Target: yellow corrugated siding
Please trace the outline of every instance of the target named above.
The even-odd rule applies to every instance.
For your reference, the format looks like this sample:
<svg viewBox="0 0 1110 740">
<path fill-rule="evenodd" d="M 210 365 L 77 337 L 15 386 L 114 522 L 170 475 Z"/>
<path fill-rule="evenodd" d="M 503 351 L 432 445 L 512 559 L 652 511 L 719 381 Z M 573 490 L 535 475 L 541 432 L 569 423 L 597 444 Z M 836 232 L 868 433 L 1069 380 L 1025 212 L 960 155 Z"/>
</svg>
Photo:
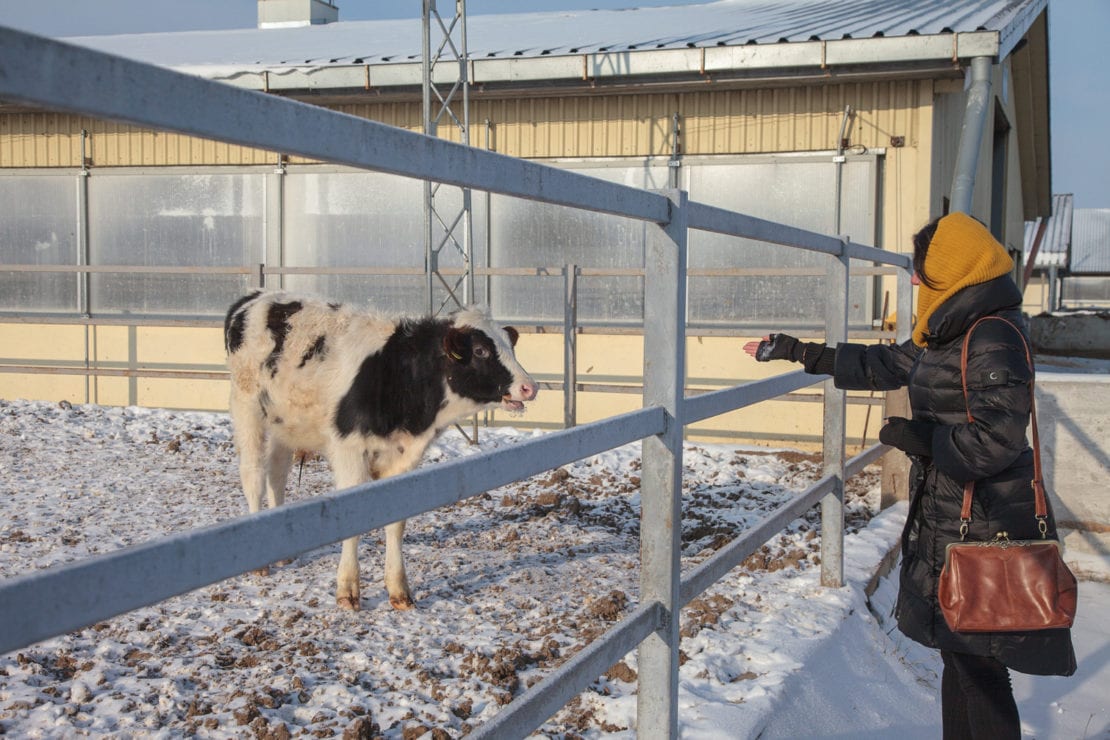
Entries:
<svg viewBox="0 0 1110 740">
<path fill-rule="evenodd" d="M 471 144 L 485 148 L 489 121 L 489 146 L 500 153 L 529 158 L 651 156 L 670 155 L 672 146 L 672 117 L 680 115 L 682 152 L 686 154 L 740 154 L 831 149 L 836 146 L 844 107 L 850 105 L 855 114 L 849 133 L 850 144 L 871 147 L 890 146 L 890 136 L 903 136 L 909 147 L 917 140 L 916 110 L 921 103 L 920 87 L 929 81 L 894 81 L 781 88 L 541 98 L 482 99 L 471 101 Z M 0 114 L 0 167 L 80 166 L 80 131 L 89 131 L 87 152 L 94 166 L 245 165 L 273 163 L 275 153 L 74 116 L 45 113 Z M 338 104 L 336 110 L 414 131 L 422 130 L 421 105 L 417 102 Z M 439 135 L 454 142 L 460 139 L 457 127 L 447 119 L 439 125 Z"/>
<path fill-rule="evenodd" d="M 845 106 L 851 106 L 855 115 L 847 136 L 853 146 L 889 147 L 891 136 L 904 136 L 906 146 L 914 146 L 918 135 L 916 111 L 920 100 L 919 87 L 929 82 L 902 81 L 860 84 L 662 94 L 481 101 L 471 107 L 471 141 L 481 146 L 485 119 L 493 126 L 492 147 L 501 153 L 529 158 L 576 157 L 669 156 L 672 146 L 672 118 L 676 112 L 680 117 L 682 151 L 686 154 L 743 154 L 835 149 Z"/>
<path fill-rule="evenodd" d="M 918 137 L 917 120 L 918 90 L 919 82 L 889 82 L 815 87 L 743 90 L 682 95 L 679 108 L 682 112 L 684 151 L 689 154 L 749 154 L 770 152 L 823 150 L 837 147 L 845 107 L 850 105 L 854 115 L 846 132 L 850 144 L 870 147 L 890 147 L 890 136 L 903 136 L 907 146 L 914 145 Z"/>
<path fill-rule="evenodd" d="M 273 163 L 275 154 L 262 150 L 239 146 L 171 133 L 152 131 L 110 122 L 95 122 L 89 128 L 90 137 L 89 150 L 94 166 L 162 166 L 185 165 L 245 165 Z"/>
<path fill-rule="evenodd" d="M 80 159 L 80 126 L 73 126 L 74 117 L 55 114 L 40 114 L 19 113 L 0 115 L 0 167 L 43 167 L 76 166 Z"/>
<path fill-rule="evenodd" d="M 86 155 L 94 166 L 161 166 L 215 164 L 261 164 L 273 161 L 275 155 L 264 151 L 170 133 L 152 131 L 122 124 L 63 114 L 47 113 L 0 113 L 0 167 L 76 167 L 81 165 L 81 132 L 87 130 Z"/>
</svg>

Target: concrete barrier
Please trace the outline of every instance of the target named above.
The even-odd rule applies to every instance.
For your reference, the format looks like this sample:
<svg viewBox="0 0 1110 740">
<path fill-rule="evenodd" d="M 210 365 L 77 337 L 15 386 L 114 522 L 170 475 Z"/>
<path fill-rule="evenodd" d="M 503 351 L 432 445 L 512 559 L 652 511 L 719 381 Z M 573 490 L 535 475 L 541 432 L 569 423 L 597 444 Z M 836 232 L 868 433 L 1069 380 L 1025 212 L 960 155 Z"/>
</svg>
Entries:
<svg viewBox="0 0 1110 740">
<path fill-rule="evenodd" d="M 1029 321 L 1031 338 L 1035 352 L 1047 354 L 1077 356 L 1110 359 L 1110 312 L 1102 311 L 1078 311 L 1073 313 L 1043 314 L 1031 317 Z"/>
<path fill-rule="evenodd" d="M 1110 373 L 1075 374 L 1046 371 L 1038 367 L 1036 396 L 1045 482 L 1065 546 L 1067 561 L 1079 573 L 1105 572 L 1105 564 L 1110 561 Z"/>
</svg>

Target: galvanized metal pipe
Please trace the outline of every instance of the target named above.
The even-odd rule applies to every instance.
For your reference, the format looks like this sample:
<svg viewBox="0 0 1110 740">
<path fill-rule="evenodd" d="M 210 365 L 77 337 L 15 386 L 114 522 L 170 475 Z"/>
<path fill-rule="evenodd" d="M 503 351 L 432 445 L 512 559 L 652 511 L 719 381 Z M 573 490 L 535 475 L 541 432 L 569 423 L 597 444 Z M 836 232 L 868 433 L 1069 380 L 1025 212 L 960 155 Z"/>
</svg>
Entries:
<svg viewBox="0 0 1110 740">
<path fill-rule="evenodd" d="M 833 234 L 839 236 L 841 231 L 841 208 L 843 173 L 843 167 L 845 162 L 844 149 L 844 139 L 851 113 L 851 106 L 846 106 L 843 115 L 836 147 L 836 154 L 833 160 L 836 168 L 834 206 L 834 219 Z"/>
<path fill-rule="evenodd" d="M 470 737 L 485 740 L 516 740 L 531 733 L 575 696 L 583 691 L 603 673 L 617 662 L 653 631 L 658 629 L 666 616 L 659 603 L 639 604 L 634 611 L 608 630 L 604 639 L 596 639 L 497 714 L 488 722 L 476 729 Z"/>
<path fill-rule="evenodd" d="M 79 266 L 87 266 L 91 261 L 91 250 L 89 234 L 89 159 L 87 149 L 89 137 L 88 129 L 81 129 L 81 168 L 78 180 L 77 213 L 78 259 Z M 87 318 L 91 318 L 91 273 L 85 272 L 78 275 L 78 300 L 80 313 Z M 93 327 L 87 324 L 84 328 L 84 363 L 86 371 L 92 369 L 92 339 Z M 84 403 L 91 403 L 93 399 L 92 388 L 93 377 L 90 373 L 84 379 Z"/>
<path fill-rule="evenodd" d="M 685 351 L 687 240 L 687 192 L 666 191 L 672 205 L 670 222 L 664 227 L 650 230 L 645 249 L 644 308 L 644 406 L 663 409 L 666 421 L 665 430 L 642 440 L 640 604 L 659 603 L 664 611 L 663 625 L 641 642 L 638 653 L 637 737 L 647 740 L 667 740 L 677 737 L 677 715 L 680 605 L 681 501 Z"/>
<path fill-rule="evenodd" d="M 680 604 L 684 606 L 703 592 L 750 556 L 773 536 L 810 509 L 833 489 L 836 480 L 831 476 L 824 476 L 803 492 L 778 508 L 695 568 L 682 581 L 680 592 Z"/>
<path fill-rule="evenodd" d="M 821 550 L 821 584 L 836 588 L 843 585 L 844 572 L 843 557 L 845 436 L 846 432 L 846 391 L 837 388 L 833 379 L 829 378 L 824 384 L 823 453 L 823 473 L 833 479 L 832 491 L 822 500 Z M 847 340 L 848 303 L 849 299 L 849 259 L 846 239 L 842 255 L 828 259 L 829 269 L 826 281 L 826 343 L 834 346 Z"/>
<path fill-rule="evenodd" d="M 982 145 L 988 116 L 990 112 L 992 59 L 988 57 L 975 57 L 970 63 L 970 82 L 967 93 L 967 100 L 959 144 L 951 192 L 951 212 L 971 213 L 972 201 L 979 155 Z"/>
<path fill-rule="evenodd" d="M 577 310 L 578 288 L 578 266 L 570 262 L 565 268 L 564 289 L 564 325 L 563 329 L 564 343 L 564 428 L 576 427 L 577 361 L 577 336 L 578 314 Z"/>
</svg>

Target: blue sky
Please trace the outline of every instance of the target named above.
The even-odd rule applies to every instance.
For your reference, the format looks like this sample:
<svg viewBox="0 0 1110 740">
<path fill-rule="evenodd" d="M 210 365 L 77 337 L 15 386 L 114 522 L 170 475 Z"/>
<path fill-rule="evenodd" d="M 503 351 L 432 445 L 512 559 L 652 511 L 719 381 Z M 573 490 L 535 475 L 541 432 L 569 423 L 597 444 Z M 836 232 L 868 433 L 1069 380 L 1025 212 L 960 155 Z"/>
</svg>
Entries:
<svg viewBox="0 0 1110 740">
<path fill-rule="evenodd" d="M 1105 49 L 1105 32 L 1110 26 L 1110 0 L 1049 0 L 1050 87 L 1054 193 L 1074 193 L 1076 208 L 1110 208 L 1110 138 L 1104 134 L 1110 115 L 1110 58 Z M 46 35 L 59 36 L 251 27 L 256 24 L 257 4 L 253 0 L 0 0 L 0 23 Z M 545 10 L 693 4 L 690 0 L 468 0 L 467 12 L 471 15 L 529 10 Z M 420 17 L 422 5 L 420 0 L 336 0 L 342 20 Z M 442 13 L 454 8 L 452 0 L 437 0 Z"/>
</svg>

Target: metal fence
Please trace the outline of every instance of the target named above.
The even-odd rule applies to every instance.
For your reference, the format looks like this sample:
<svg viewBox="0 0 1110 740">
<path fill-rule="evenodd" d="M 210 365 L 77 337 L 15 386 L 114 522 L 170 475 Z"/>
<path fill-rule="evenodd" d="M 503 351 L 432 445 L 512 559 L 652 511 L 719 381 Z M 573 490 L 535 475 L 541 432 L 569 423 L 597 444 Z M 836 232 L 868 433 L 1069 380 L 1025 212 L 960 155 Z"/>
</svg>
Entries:
<svg viewBox="0 0 1110 740">
<path fill-rule="evenodd" d="M 849 460 L 844 459 L 845 394 L 824 380 L 824 475 L 817 483 L 686 575 L 680 569 L 682 445 L 683 426 L 820 382 L 800 371 L 689 398 L 683 397 L 687 235 L 693 228 L 827 254 L 825 327 L 828 342 L 847 338 L 847 281 L 851 259 L 898 266 L 898 314 L 909 315 L 909 259 L 880 250 L 693 202 L 681 191 L 647 192 L 432 138 L 288 100 L 237 89 L 0 27 L 0 98 L 422 179 L 638 219 L 647 225 L 644 276 L 644 385 L 642 410 L 534 438 L 512 447 L 367 484 L 0 583 L 0 652 L 7 652 L 271 563 L 637 440 L 643 440 L 640 603 L 626 618 L 522 695 L 474 734 L 483 737 L 521 737 L 532 731 L 627 652 L 639 650 L 637 733 L 646 739 L 677 736 L 679 609 L 815 503 L 822 502 L 822 584 L 837 586 L 843 582 L 843 481 L 886 450 L 878 445 Z"/>
</svg>

